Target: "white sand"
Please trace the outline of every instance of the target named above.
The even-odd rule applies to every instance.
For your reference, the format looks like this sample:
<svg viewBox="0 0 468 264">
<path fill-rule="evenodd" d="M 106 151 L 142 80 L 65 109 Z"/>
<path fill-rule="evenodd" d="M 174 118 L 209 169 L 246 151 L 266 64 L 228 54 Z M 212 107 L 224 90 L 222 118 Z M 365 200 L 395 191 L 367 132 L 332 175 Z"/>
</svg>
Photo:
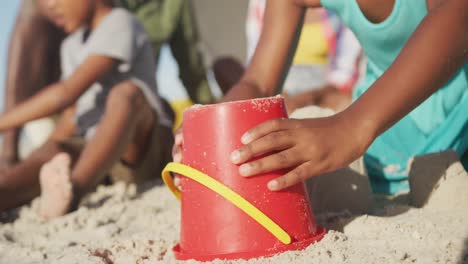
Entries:
<svg viewBox="0 0 468 264">
<path fill-rule="evenodd" d="M 36 214 L 37 199 L 29 206 L 25 206 L 18 211 L 19 217 L 12 223 L 0 224 L 0 263 L 149 263 L 177 263 L 171 249 L 178 239 L 179 231 L 179 204 L 164 186 L 156 186 L 143 193 L 138 193 L 133 186 L 125 187 L 122 183 L 109 187 L 99 187 L 97 191 L 89 196 L 79 210 L 64 217 L 48 222 L 41 221 Z M 462 194 L 457 196 L 452 194 L 450 198 L 458 201 L 446 201 L 448 206 L 446 209 L 435 206 L 418 209 L 395 203 L 374 211 L 372 215 L 352 215 L 345 213 L 322 215 L 317 216 L 319 223 L 330 229 L 324 240 L 302 251 L 285 253 L 271 258 L 241 261 L 224 262 L 219 260 L 213 263 L 460 263 L 468 263 L 468 199 Z M 468 177 L 458 162 L 451 165 L 447 173 L 442 176 L 443 181 Z M 445 198 L 436 194 L 432 200 L 437 199 L 436 205 Z M 9 216 L 3 215 L 4 220 Z"/>
</svg>

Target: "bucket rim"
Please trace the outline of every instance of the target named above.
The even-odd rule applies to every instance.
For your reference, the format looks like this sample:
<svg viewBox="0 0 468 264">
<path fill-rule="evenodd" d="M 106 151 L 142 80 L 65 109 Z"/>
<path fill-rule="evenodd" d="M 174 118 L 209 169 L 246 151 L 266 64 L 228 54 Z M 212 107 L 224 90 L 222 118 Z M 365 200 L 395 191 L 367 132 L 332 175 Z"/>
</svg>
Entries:
<svg viewBox="0 0 468 264">
<path fill-rule="evenodd" d="M 249 103 L 257 101 L 272 100 L 284 100 L 284 96 L 283 96 L 279 94 L 278 95 L 266 97 L 257 98 L 241 100 L 223 102 L 211 104 L 203 104 L 205 105 L 200 104 L 196 104 L 191 107 L 184 110 L 184 113 L 189 112 L 200 110 L 203 110 L 222 106 L 226 106 L 245 103 Z"/>
<path fill-rule="evenodd" d="M 173 251 L 176 259 L 179 260 L 186 260 L 207 261 L 212 261 L 216 259 L 225 260 L 229 260 L 242 259 L 246 260 L 254 258 L 265 257 L 271 257 L 277 254 L 282 253 L 289 251 L 303 250 L 304 249 L 313 243 L 318 242 L 326 235 L 327 231 L 324 227 L 317 226 L 317 230 L 315 234 L 308 238 L 298 241 L 293 242 L 290 244 L 283 244 L 279 246 L 272 249 L 267 249 L 256 251 L 248 251 L 227 253 L 211 254 L 207 255 L 205 254 L 201 254 L 185 252 L 180 248 L 180 243 L 173 247 Z"/>
</svg>

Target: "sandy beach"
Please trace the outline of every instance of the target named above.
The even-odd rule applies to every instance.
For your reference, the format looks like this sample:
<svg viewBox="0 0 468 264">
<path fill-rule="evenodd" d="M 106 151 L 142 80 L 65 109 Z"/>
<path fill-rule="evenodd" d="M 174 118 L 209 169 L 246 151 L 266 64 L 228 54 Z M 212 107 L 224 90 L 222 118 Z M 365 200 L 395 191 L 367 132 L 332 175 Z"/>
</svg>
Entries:
<svg viewBox="0 0 468 264">
<path fill-rule="evenodd" d="M 101 186 L 86 198 L 78 210 L 66 216 L 47 222 L 40 219 L 36 213 L 38 205 L 37 199 L 28 205 L 1 216 L 0 233 L 0 264 L 45 263 L 177 263 L 171 248 L 177 243 L 179 237 L 180 205 L 166 187 L 157 182 L 148 185 L 142 190 L 138 190 L 132 185 L 117 184 L 112 186 Z M 227 261 L 217 260 L 211 263 L 254 264 L 309 263 L 468 263 L 468 197 L 464 188 L 468 176 L 460 163 L 443 161 L 445 168 L 420 209 L 408 205 L 415 202 L 422 196 L 411 195 L 393 199 L 384 199 L 374 198 L 376 204 L 369 214 L 352 214 L 348 212 L 320 213 L 315 215 L 319 224 L 326 227 L 329 231 L 323 240 L 301 251 L 288 252 L 269 258 L 263 258 L 246 261 Z M 423 168 L 419 167 L 414 173 L 426 173 L 437 170 L 426 164 Z M 184 263 L 198 263 L 193 260 Z"/>
</svg>

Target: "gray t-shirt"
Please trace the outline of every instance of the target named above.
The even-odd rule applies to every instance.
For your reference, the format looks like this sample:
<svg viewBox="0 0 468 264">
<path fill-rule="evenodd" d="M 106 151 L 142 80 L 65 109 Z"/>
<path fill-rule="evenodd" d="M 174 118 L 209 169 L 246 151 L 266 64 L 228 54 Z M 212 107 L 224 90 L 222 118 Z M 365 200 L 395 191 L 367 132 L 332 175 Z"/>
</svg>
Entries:
<svg viewBox="0 0 468 264">
<path fill-rule="evenodd" d="M 141 89 L 149 103 L 159 115 L 160 124 L 171 126 L 171 122 L 162 107 L 161 99 L 158 95 L 155 77 L 156 66 L 150 42 L 148 37 L 142 26 L 133 15 L 124 9 L 114 8 L 107 16 L 103 18 L 99 25 L 91 32 L 85 27 L 79 29 L 67 37 L 62 44 L 61 51 L 62 79 L 70 77 L 80 64 L 90 55 L 99 55 L 106 56 L 116 59 L 120 62 L 118 66 L 95 83 L 77 100 L 77 107 L 76 120 L 79 129 L 78 134 L 89 137 L 104 113 L 107 97 L 111 89 L 121 82 L 131 81 Z"/>
</svg>

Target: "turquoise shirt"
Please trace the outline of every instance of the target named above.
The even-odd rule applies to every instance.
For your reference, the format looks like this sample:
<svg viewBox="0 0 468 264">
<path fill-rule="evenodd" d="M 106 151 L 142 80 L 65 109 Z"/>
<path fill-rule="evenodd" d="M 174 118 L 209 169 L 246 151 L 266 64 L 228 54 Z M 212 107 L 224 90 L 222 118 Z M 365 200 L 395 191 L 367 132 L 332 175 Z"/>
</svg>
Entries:
<svg viewBox="0 0 468 264">
<path fill-rule="evenodd" d="M 411 161 L 414 156 L 437 152 L 450 149 L 454 150 L 461 156 L 467 151 L 468 144 L 468 63 L 448 82 L 423 103 L 373 142 L 364 157 L 366 167 L 375 192 L 392 193 L 408 190 L 408 175 Z M 363 82 L 355 88 L 354 98 L 360 97 L 387 69 L 391 65 L 421 21 L 427 14 L 427 7 L 426 0 L 396 0 L 391 14 L 382 23 L 374 23 L 369 21 L 362 12 L 356 0 L 322 0 L 321 2 L 324 7 L 338 14 L 347 26 L 353 31 L 360 42 L 368 62 L 366 76 Z M 416 68 L 425 61 L 421 61 L 414 64 Z"/>
</svg>

